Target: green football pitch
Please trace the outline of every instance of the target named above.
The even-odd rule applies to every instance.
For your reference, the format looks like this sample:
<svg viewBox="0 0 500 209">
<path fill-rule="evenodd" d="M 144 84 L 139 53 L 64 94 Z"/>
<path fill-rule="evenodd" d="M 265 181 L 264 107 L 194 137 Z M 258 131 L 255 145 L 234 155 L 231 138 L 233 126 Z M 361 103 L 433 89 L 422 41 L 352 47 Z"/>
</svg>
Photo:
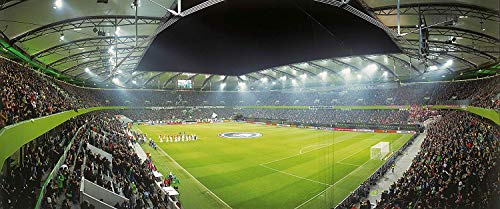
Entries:
<svg viewBox="0 0 500 209">
<path fill-rule="evenodd" d="M 347 196 L 383 164 L 383 160 L 370 160 L 370 147 L 382 141 L 391 143 L 391 150 L 397 150 L 410 138 L 410 134 L 369 133 L 347 132 L 293 128 L 241 123 L 220 123 L 218 124 L 169 125 L 143 125 L 133 126 L 154 139 L 159 146 L 159 150 L 153 150 L 147 143 L 143 145 L 144 150 L 150 153 L 155 164 L 160 172 L 167 174 L 171 172 L 181 180 L 179 185 L 183 207 L 188 209 L 209 208 L 299 208 L 332 208 Z M 159 142 L 158 138 L 160 134 L 174 135 L 180 132 L 197 135 L 200 140 L 187 142 Z M 224 132 L 254 132 L 261 133 L 262 137 L 245 139 L 222 138 L 217 135 Z"/>
</svg>

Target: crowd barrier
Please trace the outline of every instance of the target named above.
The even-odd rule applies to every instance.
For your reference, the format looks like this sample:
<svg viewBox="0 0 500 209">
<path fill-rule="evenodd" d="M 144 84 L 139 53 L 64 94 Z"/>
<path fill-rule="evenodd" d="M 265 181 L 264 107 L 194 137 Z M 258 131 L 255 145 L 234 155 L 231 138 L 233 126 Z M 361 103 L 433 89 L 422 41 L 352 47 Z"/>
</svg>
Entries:
<svg viewBox="0 0 500 209">
<path fill-rule="evenodd" d="M 80 198 L 81 196 L 80 202 L 88 201 L 96 207 L 96 209 L 115 209 L 114 205 L 118 204 L 122 204 L 124 202 L 128 202 L 129 199 L 120 195 L 116 194 L 111 191 L 96 184 L 82 177 L 82 181 L 80 189 Z"/>
</svg>

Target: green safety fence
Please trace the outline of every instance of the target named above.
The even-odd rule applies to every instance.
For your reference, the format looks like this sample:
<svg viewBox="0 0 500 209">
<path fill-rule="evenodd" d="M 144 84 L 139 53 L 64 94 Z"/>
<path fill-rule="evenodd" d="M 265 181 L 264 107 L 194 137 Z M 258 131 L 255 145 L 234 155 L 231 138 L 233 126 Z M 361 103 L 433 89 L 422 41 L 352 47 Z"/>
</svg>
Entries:
<svg viewBox="0 0 500 209">
<path fill-rule="evenodd" d="M 6 159 L 13 154 L 18 150 L 24 145 L 71 118 L 79 115 L 98 110 L 115 109 L 122 109 L 127 107 L 119 106 L 104 106 L 106 107 L 101 107 L 83 108 L 78 110 L 78 112 L 72 110 L 59 113 L 34 119 L 21 122 L 5 127 L 0 130 L 0 169 L 3 168 L 3 165 Z"/>
</svg>

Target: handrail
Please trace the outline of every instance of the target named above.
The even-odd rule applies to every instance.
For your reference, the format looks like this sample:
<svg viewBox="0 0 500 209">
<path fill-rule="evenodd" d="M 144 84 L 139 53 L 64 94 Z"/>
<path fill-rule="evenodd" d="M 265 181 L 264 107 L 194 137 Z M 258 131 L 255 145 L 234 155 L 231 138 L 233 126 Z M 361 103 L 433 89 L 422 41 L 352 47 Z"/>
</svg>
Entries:
<svg viewBox="0 0 500 209">
<path fill-rule="evenodd" d="M 58 172 L 62 162 L 66 159 L 67 155 L 68 152 L 71 147 L 72 146 L 75 139 L 83 128 L 87 125 L 85 124 L 80 127 L 72 138 L 70 142 L 66 147 L 63 154 L 59 159 L 57 163 L 56 163 L 54 167 L 45 180 L 45 181 L 40 191 L 35 207 L 35 209 L 39 209 L 41 207 L 41 203 L 44 195 L 45 195 L 45 190 L 50 181 L 53 179 L 54 175 L 54 174 Z"/>
</svg>

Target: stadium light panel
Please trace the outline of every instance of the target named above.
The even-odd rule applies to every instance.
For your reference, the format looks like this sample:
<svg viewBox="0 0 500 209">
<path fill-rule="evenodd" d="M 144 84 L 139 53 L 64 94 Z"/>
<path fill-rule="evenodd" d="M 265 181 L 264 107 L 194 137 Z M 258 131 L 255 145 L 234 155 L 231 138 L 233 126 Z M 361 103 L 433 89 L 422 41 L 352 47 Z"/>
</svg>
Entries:
<svg viewBox="0 0 500 209">
<path fill-rule="evenodd" d="M 452 65 L 453 64 L 453 60 L 449 59 L 444 65 L 444 67 L 448 67 Z"/>
<path fill-rule="evenodd" d="M 371 65 L 366 66 L 363 70 L 367 72 L 368 73 L 373 73 L 378 70 L 378 65 L 376 64 L 369 64 Z"/>
<path fill-rule="evenodd" d="M 350 70 L 351 72 L 350 68 L 346 68 L 341 71 L 344 75 L 350 74 Z"/>
<path fill-rule="evenodd" d="M 429 70 L 432 71 L 439 69 L 437 68 L 439 67 L 432 65 L 434 66 L 429 66 Z"/>
<path fill-rule="evenodd" d="M 132 82 L 133 84 L 137 84 L 136 80 L 133 80 Z"/>
<path fill-rule="evenodd" d="M 85 72 L 89 73 L 90 71 L 90 69 L 89 68 L 85 68 Z"/>
<path fill-rule="evenodd" d="M 324 71 L 318 74 L 321 79 L 325 79 L 327 77 L 327 73 L 328 72 Z"/>
<path fill-rule="evenodd" d="M 62 0 L 56 0 L 54 3 L 54 7 L 52 8 L 57 9 L 62 8 L 63 4 Z"/>
<path fill-rule="evenodd" d="M 120 27 L 116 27 L 115 34 L 115 35 L 119 36 L 120 31 Z"/>
</svg>

